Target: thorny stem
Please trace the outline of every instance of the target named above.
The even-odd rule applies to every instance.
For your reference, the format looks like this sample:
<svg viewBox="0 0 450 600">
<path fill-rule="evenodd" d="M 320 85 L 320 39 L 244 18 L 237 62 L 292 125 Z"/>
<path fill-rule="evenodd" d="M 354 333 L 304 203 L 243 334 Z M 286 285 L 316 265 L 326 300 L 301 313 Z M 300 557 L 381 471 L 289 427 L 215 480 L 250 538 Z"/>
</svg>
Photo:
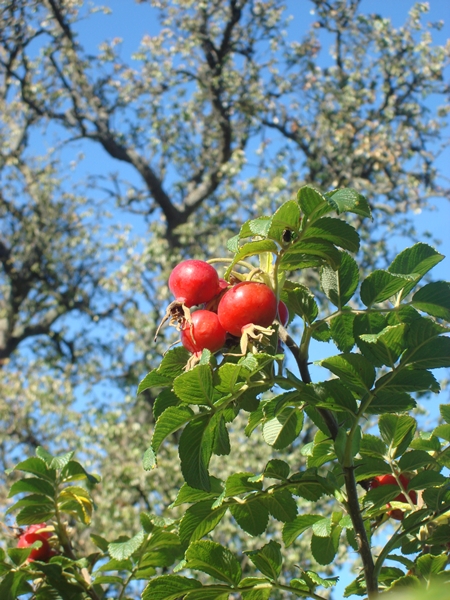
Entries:
<svg viewBox="0 0 450 600">
<path fill-rule="evenodd" d="M 354 473 L 353 460 L 350 464 L 343 467 L 345 485 L 347 496 L 347 501 L 348 511 L 351 518 L 358 544 L 358 550 L 362 560 L 369 600 L 378 596 L 378 584 L 370 544 L 367 535 L 360 509 L 358 495 Z M 300 349 L 284 328 L 280 326 L 279 331 L 279 335 L 282 342 L 288 347 L 297 363 L 302 381 L 305 383 L 311 383 L 311 379 L 308 366 L 307 356 L 304 356 Z M 338 434 L 339 426 L 333 414 L 328 409 L 317 408 L 323 418 L 330 432 L 332 439 L 335 440 Z M 346 443 L 351 444 L 350 439 Z"/>
</svg>

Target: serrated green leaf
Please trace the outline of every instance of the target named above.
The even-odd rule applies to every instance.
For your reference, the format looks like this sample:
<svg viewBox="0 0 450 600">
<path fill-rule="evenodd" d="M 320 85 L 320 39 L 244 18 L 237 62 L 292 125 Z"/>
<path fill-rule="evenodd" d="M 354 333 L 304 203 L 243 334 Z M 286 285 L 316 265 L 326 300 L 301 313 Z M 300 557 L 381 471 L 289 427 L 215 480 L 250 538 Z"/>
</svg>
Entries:
<svg viewBox="0 0 450 600">
<path fill-rule="evenodd" d="M 148 471 L 153 469 L 157 467 L 157 461 L 155 453 L 152 447 L 150 446 L 145 452 L 143 456 L 143 466 L 144 470 Z"/>
<path fill-rule="evenodd" d="M 298 190 L 297 198 L 300 207 L 305 216 L 308 220 L 313 221 L 323 215 L 331 211 L 331 207 L 326 198 L 321 192 L 311 186 L 304 186 Z"/>
<path fill-rule="evenodd" d="M 283 234 L 286 229 L 287 229 L 295 234 L 298 230 L 300 222 L 300 210 L 297 201 L 287 201 L 277 209 L 270 221 L 270 226 L 267 233 L 268 237 L 275 240 L 282 245 L 284 245 Z"/>
<path fill-rule="evenodd" d="M 220 415 L 205 414 L 189 422 L 184 429 L 179 440 L 179 453 L 182 473 L 185 480 L 191 487 L 201 489 L 205 491 L 210 491 L 210 483 L 208 467 L 212 452 L 217 421 Z"/>
<path fill-rule="evenodd" d="M 340 351 L 345 353 L 350 352 L 355 344 L 355 339 L 353 331 L 353 327 L 355 316 L 354 312 L 343 312 L 332 319 L 331 318 L 330 325 L 331 337 Z"/>
<path fill-rule="evenodd" d="M 274 491 L 272 490 L 265 495 L 261 496 L 261 500 L 268 509 L 271 515 L 276 519 L 284 523 L 291 521 L 296 517 L 298 508 L 297 509 L 297 504 L 289 490 L 285 489 L 279 489 Z"/>
<path fill-rule="evenodd" d="M 301 515 L 297 516 L 294 520 L 290 522 L 286 522 L 283 527 L 283 541 L 286 546 L 290 545 L 294 542 L 296 538 L 309 529 L 317 522 L 323 519 L 323 516 L 319 515 L 308 514 L 306 515 Z"/>
<path fill-rule="evenodd" d="M 164 411 L 171 406 L 177 406 L 180 402 L 178 396 L 169 388 L 164 388 L 158 395 L 153 404 L 152 409 L 155 420 L 157 420 Z"/>
<path fill-rule="evenodd" d="M 439 487 L 447 482 L 447 478 L 443 475 L 435 471 L 424 470 L 412 478 L 408 484 L 408 490 L 420 490 L 425 489 L 431 487 Z"/>
<path fill-rule="evenodd" d="M 433 248 L 425 243 L 420 242 L 409 248 L 404 250 L 398 254 L 387 270 L 392 273 L 418 276 L 414 281 L 406 286 L 402 293 L 402 297 L 406 296 L 422 277 L 426 273 L 445 257 L 440 254 Z"/>
<path fill-rule="evenodd" d="M 320 240 L 325 240 L 346 250 L 357 252 L 359 248 L 360 239 L 358 234 L 354 228 L 343 220 L 330 217 L 323 217 L 313 222 L 313 224 L 302 232 L 302 240 L 313 238 Z"/>
<path fill-rule="evenodd" d="M 197 541 L 190 544 L 185 555 L 186 563 L 185 567 L 189 569 L 205 572 L 213 577 L 231 585 L 238 585 L 242 576 L 242 570 L 240 564 L 230 550 L 217 543 L 210 541 Z"/>
<path fill-rule="evenodd" d="M 450 424 L 450 404 L 446 404 L 448 405 L 440 405 L 439 407 L 440 413 L 442 417 L 446 422 Z"/>
<path fill-rule="evenodd" d="M 450 322 L 450 283 L 442 281 L 438 281 L 427 284 L 415 293 L 412 299 L 412 304 L 415 308 L 435 317 L 442 318 Z"/>
<path fill-rule="evenodd" d="M 450 441 L 450 424 L 443 424 L 438 426 L 434 429 L 433 434 L 434 435 L 447 441 Z"/>
<path fill-rule="evenodd" d="M 214 386 L 216 390 L 222 394 L 232 394 L 238 391 L 245 384 L 245 379 L 241 373 L 242 369 L 242 364 L 225 363 L 219 367 L 219 368 L 214 374 Z"/>
<path fill-rule="evenodd" d="M 214 434 L 213 449 L 213 453 L 220 456 L 229 455 L 231 451 L 230 440 L 224 417 L 220 416 L 217 421 Z"/>
<path fill-rule="evenodd" d="M 13 470 L 31 473 L 38 476 L 50 481 L 54 481 L 56 475 L 54 470 L 48 469 L 44 461 L 37 457 L 30 457 L 19 463 L 13 468 Z"/>
<path fill-rule="evenodd" d="M 328 369 L 334 374 L 341 379 L 341 381 L 351 388 L 357 391 L 369 391 L 375 379 L 375 368 L 368 360 L 359 354 L 349 353 L 343 353 L 343 354 L 327 358 L 317 363 L 323 367 Z"/>
<path fill-rule="evenodd" d="M 439 337 L 430 340 L 415 350 L 410 351 L 402 357 L 401 363 L 410 365 L 414 369 L 432 369 L 450 366 L 450 337 Z"/>
<path fill-rule="evenodd" d="M 240 582 L 239 588 L 242 588 L 252 586 L 252 589 L 245 591 L 241 591 L 241 595 L 243 600 L 269 600 L 271 595 L 272 587 L 270 583 L 267 579 L 252 577 L 246 577 Z"/>
<path fill-rule="evenodd" d="M 138 395 L 144 391 L 153 387 L 164 387 L 172 384 L 172 378 L 168 377 L 157 372 L 157 370 L 152 370 L 154 371 L 149 372 L 139 384 L 137 392 Z"/>
<path fill-rule="evenodd" d="M 448 561 L 448 556 L 446 552 L 440 555 L 436 555 L 426 554 L 417 558 L 416 564 L 416 568 L 418 573 L 428 580 L 433 576 L 445 570 L 445 567 Z"/>
<path fill-rule="evenodd" d="M 257 241 L 251 242 L 245 244 L 241 247 L 235 255 L 232 262 L 225 273 L 224 278 L 227 279 L 231 272 L 234 267 L 239 261 L 251 256 L 257 255 L 266 252 L 271 252 L 277 255 L 278 248 L 275 242 L 271 240 L 261 240 Z"/>
<path fill-rule="evenodd" d="M 182 346 L 176 346 L 165 353 L 161 361 L 157 370 L 158 373 L 172 380 L 183 373 L 190 355 L 189 351 Z"/>
<path fill-rule="evenodd" d="M 392 326 L 388 326 L 377 333 L 363 334 L 359 336 L 359 339 L 372 346 L 371 350 L 377 357 L 377 366 L 382 366 L 384 365 L 393 367 L 404 349 L 404 339 L 406 326 L 404 323 Z"/>
<path fill-rule="evenodd" d="M 124 560 L 129 558 L 135 552 L 141 547 L 145 539 L 145 533 L 143 529 L 130 539 L 124 541 L 114 542 L 109 543 L 108 548 L 109 553 L 111 557 L 117 560 Z"/>
<path fill-rule="evenodd" d="M 290 471 L 290 466 L 285 462 L 279 459 L 271 459 L 267 464 L 264 470 L 264 476 L 269 478 L 273 478 L 283 480 L 287 479 L 289 475 Z"/>
<path fill-rule="evenodd" d="M 294 441 L 302 430 L 304 419 L 303 412 L 296 406 L 290 406 L 285 408 L 272 419 L 265 422 L 263 426 L 263 438 L 266 443 L 276 449 L 282 449 L 286 447 Z"/>
<path fill-rule="evenodd" d="M 417 406 L 416 401 L 408 394 L 404 392 L 393 391 L 388 389 L 381 389 L 375 393 L 370 405 L 366 408 L 366 413 L 369 414 L 397 413 L 409 411 Z"/>
<path fill-rule="evenodd" d="M 258 550 L 250 551 L 246 551 L 245 553 L 261 573 L 272 580 L 276 580 L 279 576 L 281 572 L 282 562 L 281 545 L 272 540 L 270 542 Z"/>
<path fill-rule="evenodd" d="M 320 284 L 328 299 L 337 307 L 341 308 L 348 302 L 355 292 L 359 281 L 359 273 L 358 266 L 353 258 L 346 252 L 341 252 L 341 257 L 339 267 L 336 271 L 326 264 L 322 269 L 320 277 Z"/>
<path fill-rule="evenodd" d="M 355 398 L 348 388 L 343 385 L 338 379 L 332 379 L 327 381 L 316 384 L 308 384 L 302 394 L 302 400 L 312 403 L 320 407 L 335 411 L 344 411 L 356 414 L 358 408 Z"/>
<path fill-rule="evenodd" d="M 281 299 L 288 305 L 290 310 L 301 317 L 305 321 L 310 324 L 315 320 L 318 314 L 318 307 L 313 295 L 306 286 L 289 281 L 286 281 L 281 294 Z"/>
<path fill-rule="evenodd" d="M 398 464 L 401 472 L 405 472 L 417 470 L 427 466 L 435 466 L 435 459 L 429 454 L 425 451 L 421 450 L 412 450 L 405 453 L 400 459 Z"/>
<path fill-rule="evenodd" d="M 211 406 L 213 403 L 213 381 L 211 367 L 208 365 L 197 365 L 192 369 L 176 377 L 173 383 L 173 389 L 176 395 L 184 402 L 191 404 Z"/>
<path fill-rule="evenodd" d="M 372 272 L 361 284 L 361 300 L 368 308 L 374 304 L 384 302 L 399 292 L 411 281 L 412 277 L 408 275 L 395 275 L 387 271 L 379 269 Z"/>
<path fill-rule="evenodd" d="M 342 528 L 338 526 L 333 529 L 333 530 L 330 536 L 326 537 L 320 537 L 313 534 L 311 541 L 311 551 L 314 558 L 320 565 L 329 565 L 334 559 L 338 550 L 340 536 Z"/>
<path fill-rule="evenodd" d="M 201 538 L 212 530 L 221 520 L 227 510 L 227 506 L 221 506 L 213 509 L 214 499 L 200 501 L 188 508 L 180 523 L 179 535 L 181 543 L 187 546 L 189 542 L 193 542 Z"/>
<path fill-rule="evenodd" d="M 26 571 L 14 571 L 8 573 L 0 582 L 0 597 L 3 600 L 16 600 L 17 597 L 32 592 L 33 588 L 26 581 L 28 574 Z"/>
<path fill-rule="evenodd" d="M 296 270 L 311 267 L 318 267 L 326 264 L 330 265 L 333 269 L 337 269 L 340 265 L 341 255 L 340 251 L 331 243 L 317 238 L 308 238 L 307 240 L 294 243 L 283 255 L 279 264 L 280 270 Z"/>
<path fill-rule="evenodd" d="M 105 553 L 107 551 L 109 542 L 104 538 L 98 535 L 94 534 L 90 534 L 90 537 L 95 545 L 101 550 Z"/>
<path fill-rule="evenodd" d="M 414 418 L 406 415 L 396 416 L 398 415 L 382 415 L 379 420 L 379 427 L 382 440 L 389 446 L 394 449 L 397 449 L 396 456 L 403 454 L 403 452 L 408 446 L 415 432 L 417 424 Z"/>
<path fill-rule="evenodd" d="M 87 473 L 86 471 L 80 463 L 76 461 L 70 460 L 63 468 L 61 471 L 61 480 L 65 483 L 73 481 L 88 480 L 90 484 L 96 485 L 101 480 L 100 476 Z"/>
<path fill-rule="evenodd" d="M 179 429 L 193 418 L 194 414 L 190 408 L 186 406 L 178 406 L 176 407 L 169 407 L 161 414 L 156 423 L 152 439 L 152 447 L 155 453 L 157 452 L 161 444 L 166 437 Z"/>
<path fill-rule="evenodd" d="M 49 497 L 53 499 L 55 492 L 54 486 L 50 484 L 47 480 L 40 479 L 35 477 L 31 477 L 19 480 L 13 483 L 8 494 L 8 499 L 20 493 L 26 492 L 34 494 L 42 494 Z"/>
<path fill-rule="evenodd" d="M 202 585 L 199 581 L 176 575 L 164 575 L 152 579 L 142 593 L 142 600 L 177 600 L 180 598 L 185 596 L 188 592 L 198 588 L 202 588 Z"/>
<path fill-rule="evenodd" d="M 433 374 L 425 370 L 415 370 L 407 368 L 397 370 L 383 376 L 376 381 L 375 388 L 382 388 L 387 391 L 398 392 L 413 392 L 430 390 L 436 393 L 440 391 L 440 386 Z"/>
<path fill-rule="evenodd" d="M 26 506 L 19 512 L 16 518 L 17 526 L 26 525 L 37 524 L 50 520 L 54 515 L 54 507 L 50 508 L 48 504 L 41 503 L 43 504 L 37 505 L 35 504 Z"/>
<path fill-rule="evenodd" d="M 371 210 L 366 198 L 354 189 L 350 188 L 343 188 L 325 194 L 328 201 L 338 213 L 349 212 L 365 217 L 371 218 Z"/>
<path fill-rule="evenodd" d="M 318 521 L 313 524 L 312 529 L 314 535 L 321 537 L 327 537 L 331 535 L 332 527 L 332 522 L 331 517 L 325 517 Z"/>
<path fill-rule="evenodd" d="M 268 523 L 269 513 L 267 508 L 260 500 L 250 499 L 244 503 L 234 504 L 230 505 L 230 511 L 238 524 L 241 528 L 252 536 L 261 535 L 266 529 Z"/>
<path fill-rule="evenodd" d="M 392 473 L 391 467 L 384 460 L 380 458 L 364 456 L 363 458 L 355 461 L 355 478 L 357 482 L 366 480 L 367 479 L 372 479 L 379 475 L 388 474 Z"/>
<path fill-rule="evenodd" d="M 387 447 L 385 443 L 378 437 L 370 434 L 365 433 L 362 437 L 360 447 L 360 453 L 363 455 L 367 455 L 369 456 L 376 455 L 380 457 L 384 457 L 387 451 Z"/>
<path fill-rule="evenodd" d="M 234 496 L 248 492 L 254 491 L 258 491 L 262 489 L 262 481 L 252 481 L 253 473 L 249 472 L 243 472 L 241 473 L 235 473 L 229 476 L 226 481 L 225 486 L 225 496 L 228 497 Z"/>
<path fill-rule="evenodd" d="M 37 505 L 44 507 L 45 510 L 52 511 L 54 510 L 54 502 L 48 498 L 40 494 L 29 494 L 16 502 L 12 505 L 5 511 L 5 515 L 16 511 L 24 506 Z"/>
<path fill-rule="evenodd" d="M 176 499 L 171 506 L 175 507 L 185 503 L 195 503 L 203 500 L 214 499 L 221 495 L 224 491 L 223 488 L 222 481 L 216 477 L 210 476 L 210 482 L 211 488 L 210 492 L 205 492 L 205 491 L 192 488 L 185 483 L 181 487 Z"/>
</svg>

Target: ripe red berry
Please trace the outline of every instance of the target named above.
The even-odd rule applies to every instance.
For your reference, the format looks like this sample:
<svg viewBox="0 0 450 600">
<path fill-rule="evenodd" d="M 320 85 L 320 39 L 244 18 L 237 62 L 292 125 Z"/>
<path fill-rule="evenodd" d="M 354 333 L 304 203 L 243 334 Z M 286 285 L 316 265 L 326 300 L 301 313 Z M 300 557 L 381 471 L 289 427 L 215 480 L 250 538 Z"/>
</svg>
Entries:
<svg viewBox="0 0 450 600">
<path fill-rule="evenodd" d="M 209 264 L 200 260 L 187 260 L 178 264 L 172 271 L 169 277 L 168 285 L 170 290 L 177 300 L 184 303 L 188 308 L 207 302 L 213 298 L 220 290 L 219 285 L 219 278 L 215 269 Z"/>
<path fill-rule="evenodd" d="M 248 281 L 239 283 L 231 288 L 225 293 L 220 302 L 218 308 L 218 314 L 219 320 L 223 328 L 234 336 L 240 336 L 243 327 L 250 324 L 267 327 L 273 323 L 277 313 L 277 301 L 274 293 L 267 285 L 257 282 Z"/>
<path fill-rule="evenodd" d="M 287 307 L 285 303 L 284 302 L 280 300 L 278 304 L 278 319 L 281 325 L 284 327 L 287 325 L 289 318 L 289 312 Z"/>
<path fill-rule="evenodd" d="M 51 533 L 47 531 L 42 532 L 38 531 L 47 527 L 45 523 L 30 525 L 19 537 L 17 545 L 18 548 L 29 548 L 35 541 L 40 541 L 42 545 L 38 548 L 33 548 L 27 560 L 29 562 L 37 560 L 44 562 L 48 561 L 53 554 L 52 550 L 48 541 L 51 536 Z"/>
<path fill-rule="evenodd" d="M 388 474 L 377 476 L 371 481 L 370 485 L 371 489 L 386 485 L 394 485 L 398 487 L 398 483 L 394 475 Z M 398 520 L 403 520 L 404 512 L 400 509 L 394 509 L 387 512 L 387 514 L 392 518 Z M 407 503 L 408 501 L 405 494 L 401 493 L 393 499 L 393 501 Z M 402 474 L 399 477 L 402 485 L 406 490 L 410 479 Z M 415 504 L 417 503 L 417 493 L 413 490 L 407 492 L 411 501 Z M 390 508 L 390 502 L 386 505 Z"/>
<path fill-rule="evenodd" d="M 217 314 L 213 312 L 205 310 L 199 310 L 191 314 L 192 325 L 186 321 L 181 332 L 181 341 L 184 347 L 192 353 L 200 352 L 204 349 L 208 349 L 212 352 L 216 352 L 222 348 L 225 342 L 226 336 L 226 332 L 220 324 Z"/>
</svg>

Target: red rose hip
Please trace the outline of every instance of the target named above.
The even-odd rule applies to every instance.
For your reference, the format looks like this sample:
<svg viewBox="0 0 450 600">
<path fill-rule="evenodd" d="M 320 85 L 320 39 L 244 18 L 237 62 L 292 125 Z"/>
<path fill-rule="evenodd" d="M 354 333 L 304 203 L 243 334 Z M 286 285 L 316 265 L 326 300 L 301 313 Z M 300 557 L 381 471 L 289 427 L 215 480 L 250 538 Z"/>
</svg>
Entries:
<svg viewBox="0 0 450 600">
<path fill-rule="evenodd" d="M 48 526 L 45 523 L 30 525 L 19 537 L 17 545 L 18 548 L 26 548 L 31 546 L 35 541 L 40 541 L 42 545 L 38 548 L 33 548 L 27 560 L 29 562 L 37 560 L 40 561 L 45 562 L 49 560 L 53 553 L 48 540 L 51 536 L 51 533 L 47 531 L 41 532 L 40 531 Z"/>
<path fill-rule="evenodd" d="M 192 353 L 200 352 L 205 349 L 215 352 L 222 348 L 225 342 L 226 336 L 226 332 L 220 324 L 217 314 L 206 310 L 199 310 L 191 314 L 192 325 L 186 321 L 181 332 L 181 341 L 184 347 Z"/>
<path fill-rule="evenodd" d="M 398 483 L 394 475 L 388 474 L 377 476 L 371 481 L 370 485 L 371 489 L 386 485 L 394 485 L 398 487 Z M 391 518 L 402 521 L 405 513 L 400 509 L 394 509 L 389 511 L 387 513 Z M 398 502 L 407 503 L 408 501 L 404 493 L 401 493 L 392 500 Z M 399 477 L 402 485 L 406 490 L 409 482 L 409 478 L 402 474 Z M 413 504 L 417 504 L 417 494 L 414 490 L 410 490 L 408 495 Z M 388 503 L 386 507 L 390 507 L 390 503 Z"/>
<path fill-rule="evenodd" d="M 223 328 L 234 336 L 240 336 L 242 328 L 247 325 L 252 324 L 264 327 L 270 326 L 273 322 L 277 314 L 277 301 L 274 293 L 267 285 L 257 282 L 248 281 L 239 283 L 227 291 L 220 301 L 217 314 L 220 322 Z"/>
<path fill-rule="evenodd" d="M 209 301 L 220 291 L 218 274 L 212 266 L 204 261 L 191 259 L 181 262 L 173 269 L 169 277 L 168 285 L 170 290 L 177 300 L 185 304 L 189 308 Z"/>
</svg>

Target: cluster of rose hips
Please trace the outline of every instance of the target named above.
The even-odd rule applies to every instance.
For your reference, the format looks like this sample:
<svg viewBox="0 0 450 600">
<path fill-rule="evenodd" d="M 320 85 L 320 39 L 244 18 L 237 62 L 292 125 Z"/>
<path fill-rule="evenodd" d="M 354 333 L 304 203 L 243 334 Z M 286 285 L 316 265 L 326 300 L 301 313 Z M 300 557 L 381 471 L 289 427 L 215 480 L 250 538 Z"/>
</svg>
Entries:
<svg viewBox="0 0 450 600">
<path fill-rule="evenodd" d="M 187 260 L 178 264 L 171 273 L 168 282 L 169 288 L 176 300 L 169 306 L 166 318 L 170 318 L 172 323 L 176 322 L 181 332 L 181 342 L 186 349 L 195 355 L 199 355 L 205 349 L 215 352 L 223 348 L 228 334 L 240 338 L 246 335 L 254 336 L 255 331 L 264 331 L 277 317 L 282 326 L 288 322 L 288 309 L 282 301 L 278 301 L 272 289 L 264 283 L 256 281 L 227 281 L 220 279 L 217 272 L 211 264 L 200 260 Z M 195 306 L 202 307 L 191 313 L 189 309 Z"/>
<path fill-rule="evenodd" d="M 372 489 L 387 485 L 393 485 L 400 487 L 395 476 L 390 474 L 383 475 L 380 475 L 371 480 L 370 487 Z M 393 509 L 387 511 L 388 516 L 399 521 L 403 520 L 405 512 L 400 509 Z M 406 490 L 410 479 L 405 474 L 400 474 L 399 479 L 403 488 Z M 409 503 L 404 493 L 401 493 L 393 499 L 394 502 Z M 408 492 L 409 498 L 413 504 L 417 505 L 417 493 L 413 490 Z M 388 508 L 392 505 L 388 502 L 387 507 Z"/>
<path fill-rule="evenodd" d="M 27 561 L 29 562 L 36 561 L 47 562 L 56 553 L 49 543 L 49 539 L 52 537 L 52 533 L 49 531 L 46 523 L 41 523 L 39 524 L 34 524 L 29 526 L 20 534 L 17 545 L 18 548 L 27 548 L 31 546 L 36 542 L 41 542 L 40 546 L 32 549 Z"/>
</svg>

